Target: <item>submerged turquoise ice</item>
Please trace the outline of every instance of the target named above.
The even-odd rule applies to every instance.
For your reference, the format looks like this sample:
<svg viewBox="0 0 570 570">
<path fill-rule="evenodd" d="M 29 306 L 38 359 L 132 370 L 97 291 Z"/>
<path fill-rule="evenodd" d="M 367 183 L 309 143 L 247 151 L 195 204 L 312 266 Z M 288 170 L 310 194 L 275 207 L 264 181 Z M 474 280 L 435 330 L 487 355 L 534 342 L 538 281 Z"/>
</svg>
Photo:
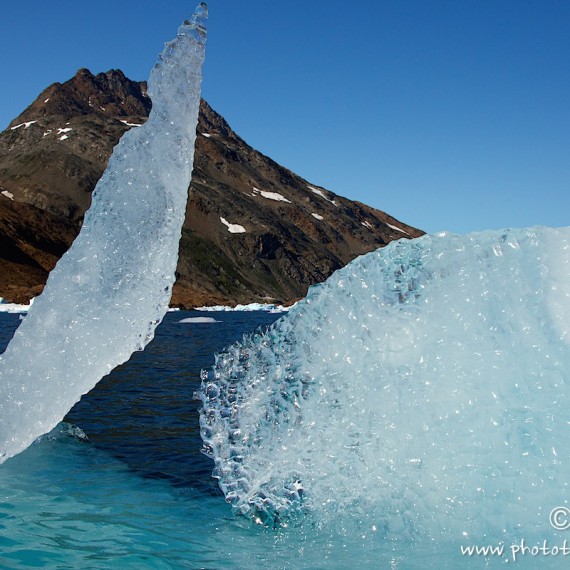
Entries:
<svg viewBox="0 0 570 570">
<path fill-rule="evenodd" d="M 201 430 L 205 452 L 215 460 L 214 474 L 233 509 L 267 525 L 295 524 L 307 517 L 383 541 L 407 540 L 441 545 L 483 539 L 550 538 L 557 534 L 549 524 L 549 511 L 558 506 L 570 506 L 570 229 L 535 228 L 477 233 L 465 236 L 442 234 L 397 242 L 355 260 L 316 288 L 265 333 L 249 336 L 217 357 L 215 366 L 202 383 Z"/>
</svg>

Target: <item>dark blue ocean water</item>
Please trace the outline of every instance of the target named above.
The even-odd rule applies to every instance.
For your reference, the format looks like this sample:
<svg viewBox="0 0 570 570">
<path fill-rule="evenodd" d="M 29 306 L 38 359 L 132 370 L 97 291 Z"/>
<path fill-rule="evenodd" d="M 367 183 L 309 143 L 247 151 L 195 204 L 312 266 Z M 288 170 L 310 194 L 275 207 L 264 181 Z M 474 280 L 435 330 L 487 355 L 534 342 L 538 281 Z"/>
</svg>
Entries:
<svg viewBox="0 0 570 570">
<path fill-rule="evenodd" d="M 268 325 L 281 315 L 261 312 L 229 312 L 209 313 L 169 312 L 156 332 L 155 338 L 143 352 L 136 352 L 127 363 L 117 368 L 104 379 L 70 411 L 65 420 L 81 428 L 97 448 L 108 452 L 140 477 L 164 480 L 176 488 L 197 490 L 201 492 L 219 494 L 217 486 L 211 476 L 212 461 L 200 453 L 201 445 L 198 418 L 198 401 L 193 397 L 200 384 L 200 371 L 212 365 L 215 353 L 241 338 L 243 334 Z M 217 323 L 179 323 L 189 316 L 214 318 Z"/>
</svg>

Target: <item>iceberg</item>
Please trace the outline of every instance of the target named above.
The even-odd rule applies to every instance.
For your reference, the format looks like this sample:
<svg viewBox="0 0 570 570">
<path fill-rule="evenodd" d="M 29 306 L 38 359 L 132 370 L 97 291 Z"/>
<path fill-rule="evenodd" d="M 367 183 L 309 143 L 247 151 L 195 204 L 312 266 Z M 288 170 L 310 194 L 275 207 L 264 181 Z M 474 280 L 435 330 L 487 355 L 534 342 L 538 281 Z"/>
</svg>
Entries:
<svg viewBox="0 0 570 570">
<path fill-rule="evenodd" d="M 189 317 L 181 319 L 177 323 L 184 324 L 208 324 L 221 322 L 211 317 Z"/>
<path fill-rule="evenodd" d="M 192 19 L 179 28 L 177 37 L 166 45 L 150 75 L 148 93 L 154 103 L 146 125 L 128 131 L 115 148 L 106 170 L 94 191 L 92 206 L 86 214 L 80 234 L 50 275 L 43 294 L 37 297 L 0 360 L 0 463 L 27 447 L 39 436 L 51 430 L 72 406 L 106 374 L 148 343 L 168 308 L 178 255 L 178 247 L 192 169 L 200 95 L 201 71 L 205 51 L 207 7 L 201 2 Z"/>
<path fill-rule="evenodd" d="M 265 331 L 250 335 L 217 356 L 212 370 L 202 372 L 200 424 L 205 453 L 214 459 L 214 475 L 235 511 L 265 525 L 297 524 L 304 520 L 335 521 L 348 533 L 347 516 L 361 529 L 388 540 L 460 541 L 468 537 L 492 537 L 498 541 L 524 531 L 527 539 L 551 528 L 548 514 L 557 506 L 569 507 L 570 433 L 570 229 L 537 228 L 484 232 L 461 236 L 444 233 L 411 240 L 402 239 L 354 261 L 311 290 L 307 297 Z"/>
</svg>

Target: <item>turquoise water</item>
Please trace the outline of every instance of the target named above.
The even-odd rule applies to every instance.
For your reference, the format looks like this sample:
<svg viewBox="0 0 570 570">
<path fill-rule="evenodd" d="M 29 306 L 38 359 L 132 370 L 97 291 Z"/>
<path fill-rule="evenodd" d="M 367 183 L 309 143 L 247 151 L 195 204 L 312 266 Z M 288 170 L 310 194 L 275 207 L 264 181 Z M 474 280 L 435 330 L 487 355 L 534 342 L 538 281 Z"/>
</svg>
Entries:
<svg viewBox="0 0 570 570">
<path fill-rule="evenodd" d="M 0 569 L 33 568 L 201 568 L 212 569 L 235 568 L 421 568 L 494 567 L 505 564 L 506 557 L 462 557 L 457 544 L 416 544 L 412 538 L 386 542 L 369 521 L 351 517 L 349 512 L 339 521 L 304 520 L 302 525 L 276 529 L 263 527 L 232 513 L 211 476 L 212 462 L 200 452 L 197 403 L 192 394 L 199 387 L 199 370 L 212 364 L 213 354 L 254 328 L 271 323 L 277 316 L 265 313 L 221 313 L 214 316 L 223 322 L 207 324 L 179 324 L 189 313 L 169 313 L 150 346 L 105 378 L 69 413 L 64 424 L 0 467 Z M 517 567 L 564 567 L 563 559 L 543 556 L 517 560 Z M 19 322 L 19 315 L 0 314 L 0 344 L 4 346 Z"/>
<path fill-rule="evenodd" d="M 92 443 L 81 442 L 62 426 L 59 433 L 45 438 L 30 449 L 6 463 L 0 472 L 2 499 L 0 503 L 0 568 L 241 568 L 345 568 L 357 561 L 361 567 L 376 568 L 378 563 L 394 560 L 393 567 L 420 568 L 418 554 L 404 566 L 396 564 L 397 559 L 404 562 L 404 557 L 396 552 L 392 558 L 366 538 L 316 527 L 272 530 L 256 525 L 245 519 L 233 516 L 223 498 L 191 486 L 174 487 L 166 481 L 142 476 Z"/>
</svg>

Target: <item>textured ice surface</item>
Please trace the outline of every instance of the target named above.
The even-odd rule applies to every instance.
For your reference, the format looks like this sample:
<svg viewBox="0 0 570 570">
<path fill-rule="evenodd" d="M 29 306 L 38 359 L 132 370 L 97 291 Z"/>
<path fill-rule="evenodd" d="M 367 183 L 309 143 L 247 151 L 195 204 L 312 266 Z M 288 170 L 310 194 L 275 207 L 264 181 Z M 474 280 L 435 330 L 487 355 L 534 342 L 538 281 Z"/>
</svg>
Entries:
<svg viewBox="0 0 570 570">
<path fill-rule="evenodd" d="M 394 242 L 387 247 L 357 259 L 316 288 L 265 333 L 248 337 L 218 356 L 212 371 L 203 374 L 201 428 L 206 453 L 213 457 L 220 486 L 237 511 L 269 524 L 312 514 L 322 521 L 343 518 L 342 528 L 348 531 L 347 512 L 360 527 L 387 538 L 455 541 L 484 536 L 497 540 L 524 531 L 526 537 L 549 529 L 548 516 L 552 508 L 569 503 L 570 456 L 570 229 L 535 228 L 457 236 L 444 234 Z"/>
<path fill-rule="evenodd" d="M 0 462 L 24 449 L 38 436 L 52 429 L 70 408 L 106 374 L 148 343 L 168 307 L 178 255 L 178 247 L 193 162 L 195 136 L 200 96 L 201 68 L 204 57 L 206 6 L 200 5 L 191 21 L 180 26 L 177 38 L 167 44 L 150 76 L 148 90 L 153 103 L 152 111 L 145 125 L 127 132 L 115 148 L 106 170 L 94 191 L 92 207 L 86 214 L 79 236 L 51 274 L 43 294 L 37 298 L 0 361 Z"/>
</svg>

